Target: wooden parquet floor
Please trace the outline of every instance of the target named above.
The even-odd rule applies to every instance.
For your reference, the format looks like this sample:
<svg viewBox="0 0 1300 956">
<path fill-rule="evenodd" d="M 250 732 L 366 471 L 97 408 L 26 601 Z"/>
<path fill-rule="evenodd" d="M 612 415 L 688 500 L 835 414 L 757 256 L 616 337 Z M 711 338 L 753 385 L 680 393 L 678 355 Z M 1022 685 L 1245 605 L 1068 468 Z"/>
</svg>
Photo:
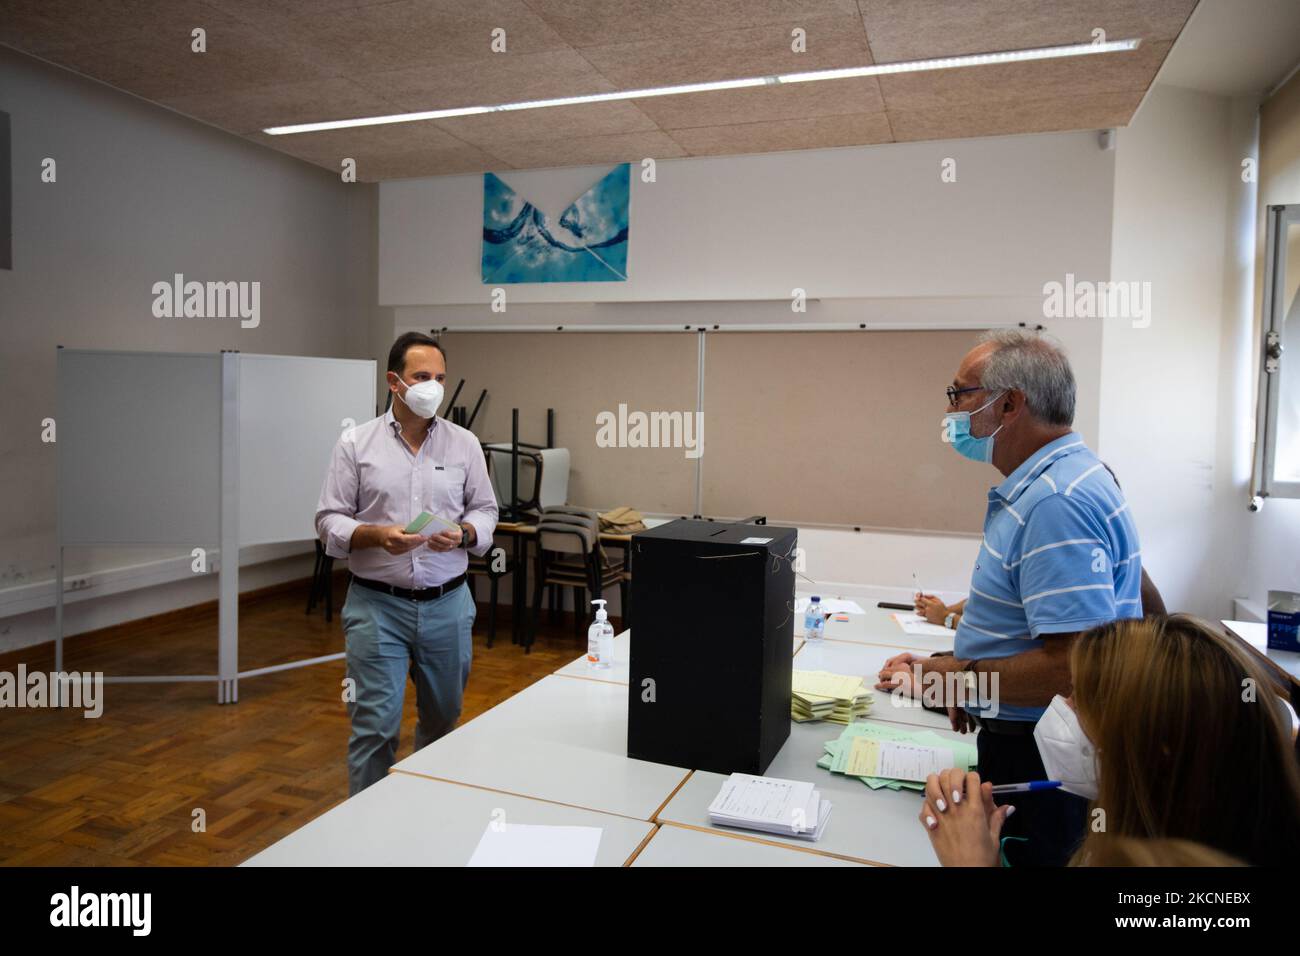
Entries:
<svg viewBox="0 0 1300 956">
<path fill-rule="evenodd" d="M 240 681 L 238 705 L 218 706 L 213 683 L 105 684 L 103 716 L 86 720 L 78 710 L 0 708 L 0 863 L 7 865 L 235 865 L 347 798 L 345 756 L 349 722 L 341 696 L 345 662 L 339 660 Z M 216 673 L 216 602 L 71 638 L 65 644 L 65 668 L 111 675 Z M 550 625 L 544 612 L 537 641 L 529 656 L 510 642 L 509 608 L 500 611 L 495 646 L 487 648 L 487 610 L 481 604 L 475 628 L 474 660 L 461 720 L 467 721 L 574 659 L 585 649 L 569 617 Z M 344 650 L 339 614 L 327 625 L 322 610 L 305 616 L 306 580 L 246 596 L 241 601 L 240 671 Z M 15 672 L 20 661 L 31 671 L 53 669 L 53 645 L 49 644 L 0 656 L 0 670 Z M 407 687 L 399 760 L 412 751 L 415 720 L 414 689 Z M 335 584 L 336 601 L 341 605 L 346 586 L 341 574 Z M 203 810 L 205 832 L 194 832 L 195 810 Z"/>
</svg>

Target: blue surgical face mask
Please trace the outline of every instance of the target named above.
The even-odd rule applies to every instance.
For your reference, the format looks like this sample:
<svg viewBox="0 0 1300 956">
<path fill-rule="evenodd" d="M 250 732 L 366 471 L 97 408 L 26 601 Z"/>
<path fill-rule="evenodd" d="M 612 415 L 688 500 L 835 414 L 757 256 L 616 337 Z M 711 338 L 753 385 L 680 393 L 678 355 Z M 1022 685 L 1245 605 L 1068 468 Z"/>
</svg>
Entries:
<svg viewBox="0 0 1300 956">
<path fill-rule="evenodd" d="M 970 434 L 971 412 L 949 412 L 943 419 L 943 437 L 959 454 L 971 460 L 984 463 L 991 462 L 995 435 L 1002 429 L 1001 425 L 988 436 L 976 437 Z M 977 410 L 975 414 L 990 406 L 1005 393 L 1000 393 Z"/>
</svg>

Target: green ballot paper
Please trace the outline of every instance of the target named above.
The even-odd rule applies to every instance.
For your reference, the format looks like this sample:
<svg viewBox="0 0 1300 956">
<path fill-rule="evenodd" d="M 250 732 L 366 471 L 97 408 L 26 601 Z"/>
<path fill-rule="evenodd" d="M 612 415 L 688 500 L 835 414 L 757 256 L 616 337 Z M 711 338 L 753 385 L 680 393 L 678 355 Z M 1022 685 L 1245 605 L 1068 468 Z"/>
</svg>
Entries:
<svg viewBox="0 0 1300 956">
<path fill-rule="evenodd" d="M 459 529 L 458 525 L 440 516 L 427 512 L 423 512 L 414 519 L 403 529 L 405 534 L 417 534 L 422 532 L 431 522 L 436 520 L 444 525 L 449 529 Z"/>
<path fill-rule="evenodd" d="M 841 733 L 839 739 L 824 742 L 824 754 L 817 762 L 817 766 L 832 772 L 856 777 L 872 789 L 911 790 L 923 792 L 926 784 L 918 780 L 864 775 L 851 773 L 850 763 L 856 737 L 868 738 L 877 742 L 935 750 L 943 750 L 950 755 L 952 766 L 968 770 L 976 766 L 978 762 L 977 750 L 974 744 L 965 741 L 942 737 L 929 730 L 906 729 L 868 721 L 849 724 Z"/>
</svg>

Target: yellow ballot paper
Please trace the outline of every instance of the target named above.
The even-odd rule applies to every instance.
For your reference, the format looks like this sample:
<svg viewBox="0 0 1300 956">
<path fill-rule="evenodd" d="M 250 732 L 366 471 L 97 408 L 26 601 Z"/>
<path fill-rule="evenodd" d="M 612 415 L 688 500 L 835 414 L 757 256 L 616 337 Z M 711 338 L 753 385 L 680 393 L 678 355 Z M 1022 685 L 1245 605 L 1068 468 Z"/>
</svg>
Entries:
<svg viewBox="0 0 1300 956">
<path fill-rule="evenodd" d="M 929 775 L 954 766 L 954 752 L 948 748 L 919 745 L 897 741 L 887 741 L 859 735 L 852 740 L 845 771 L 848 775 L 923 782 Z"/>
<path fill-rule="evenodd" d="M 862 676 L 848 676 L 825 671 L 814 671 L 794 670 L 792 676 L 792 690 L 796 693 L 828 698 L 849 699 L 860 696 L 867 690 L 863 685 Z"/>
<path fill-rule="evenodd" d="M 791 717 L 797 722 L 824 720 L 847 724 L 869 712 L 872 700 L 872 693 L 859 676 L 847 676 L 824 671 L 810 671 L 794 670 L 792 678 Z"/>
</svg>

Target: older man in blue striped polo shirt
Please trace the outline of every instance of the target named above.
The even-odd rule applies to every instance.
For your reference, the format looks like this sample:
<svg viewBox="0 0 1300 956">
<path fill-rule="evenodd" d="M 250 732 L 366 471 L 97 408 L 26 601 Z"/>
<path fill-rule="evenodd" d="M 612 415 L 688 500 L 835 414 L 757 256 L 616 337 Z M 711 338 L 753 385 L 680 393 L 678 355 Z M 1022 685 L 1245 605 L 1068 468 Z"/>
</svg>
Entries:
<svg viewBox="0 0 1300 956">
<path fill-rule="evenodd" d="M 959 674 L 960 680 L 947 679 L 949 712 L 956 730 L 977 726 L 980 777 L 995 784 L 1027 782 L 1046 776 L 1032 729 L 1054 697 L 1070 695 L 1068 655 L 1074 635 L 1115 618 L 1141 617 L 1141 563 L 1137 530 L 1123 495 L 1110 473 L 1073 429 L 1076 385 L 1064 352 L 1034 333 L 994 330 L 965 357 L 949 390 L 943 437 L 964 458 L 992 464 L 1006 479 L 989 491 L 983 538 L 951 655 L 919 658 L 904 654 L 890 660 L 880 675 L 883 685 L 929 673 Z M 1078 796 L 1055 791 L 1017 796 L 1002 835 L 1024 839 L 1005 845 L 1009 861 L 1025 864 L 1056 865 L 1064 863 L 1084 834 L 1086 802 Z M 979 698 L 980 689 L 996 699 Z"/>
</svg>

